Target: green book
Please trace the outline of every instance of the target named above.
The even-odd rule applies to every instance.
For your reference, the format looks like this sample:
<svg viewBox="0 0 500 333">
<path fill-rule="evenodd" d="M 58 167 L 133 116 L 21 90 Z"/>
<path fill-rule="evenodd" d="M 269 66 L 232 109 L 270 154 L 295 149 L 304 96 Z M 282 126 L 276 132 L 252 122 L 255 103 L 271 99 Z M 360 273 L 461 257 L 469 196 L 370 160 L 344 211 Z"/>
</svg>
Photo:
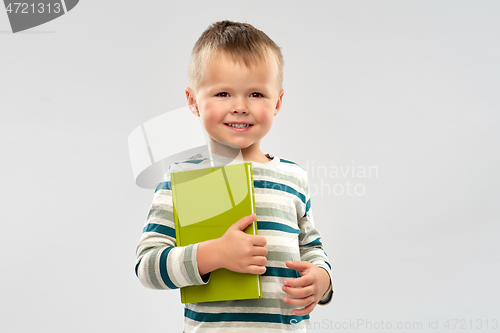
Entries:
<svg viewBox="0 0 500 333">
<path fill-rule="evenodd" d="M 230 165 L 171 173 L 171 177 L 177 246 L 183 246 L 221 237 L 230 226 L 242 218 L 255 212 L 255 203 L 252 163 L 240 163 Z M 261 275 L 235 272 L 221 268 L 212 272 L 208 283 L 204 285 L 187 286 L 180 289 L 182 303 L 190 303 L 245 299 L 262 298 L 262 292 Z M 244 230 L 249 234 L 257 234 L 256 220 Z"/>
</svg>

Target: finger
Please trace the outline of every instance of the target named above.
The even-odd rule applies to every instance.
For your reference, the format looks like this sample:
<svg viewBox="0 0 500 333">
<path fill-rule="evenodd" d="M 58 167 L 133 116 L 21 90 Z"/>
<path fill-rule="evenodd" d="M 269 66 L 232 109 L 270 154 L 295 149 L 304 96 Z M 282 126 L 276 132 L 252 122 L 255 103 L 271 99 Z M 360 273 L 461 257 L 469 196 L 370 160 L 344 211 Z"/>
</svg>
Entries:
<svg viewBox="0 0 500 333">
<path fill-rule="evenodd" d="M 230 228 L 237 229 L 242 231 L 248 226 L 255 220 L 256 214 L 250 214 L 252 215 L 242 217 L 242 218 L 233 224 Z"/>
<path fill-rule="evenodd" d="M 286 266 L 289 268 L 296 270 L 301 271 L 305 270 L 313 265 L 313 264 L 310 263 L 305 261 L 286 261 Z"/>
<path fill-rule="evenodd" d="M 252 255 L 257 256 L 266 256 L 268 252 L 267 248 L 258 246 L 254 246 L 251 251 Z"/>
<path fill-rule="evenodd" d="M 303 298 L 299 298 L 285 297 L 283 299 L 284 302 L 288 304 L 293 306 L 304 307 L 314 302 L 314 297 L 310 296 L 310 297 Z"/>
<path fill-rule="evenodd" d="M 302 288 L 293 288 L 285 286 L 284 285 L 281 289 L 289 295 L 296 298 L 305 298 L 313 295 L 314 291 L 312 287 L 310 286 Z"/>
<path fill-rule="evenodd" d="M 303 276 L 299 278 L 286 279 L 283 281 L 283 285 L 286 286 L 295 288 L 299 288 L 308 286 L 312 284 L 313 280 L 312 276 L 306 274 L 306 275 Z"/>
<path fill-rule="evenodd" d="M 256 246 L 263 247 L 267 244 L 267 239 L 263 236 L 256 235 L 252 235 L 252 244 Z"/>
<path fill-rule="evenodd" d="M 265 265 L 267 261 L 266 257 L 260 256 L 255 256 L 253 257 L 252 257 L 251 261 L 250 261 L 252 265 L 256 265 L 263 266 Z"/>
<path fill-rule="evenodd" d="M 266 267 L 261 265 L 249 265 L 247 269 L 247 272 L 253 274 L 258 274 L 260 275 L 265 273 L 266 271 Z"/>
<path fill-rule="evenodd" d="M 306 315 L 312 312 L 313 308 L 314 309 L 316 305 L 316 303 L 314 302 L 301 309 L 296 309 L 292 310 L 292 313 L 293 315 L 302 316 Z"/>
</svg>

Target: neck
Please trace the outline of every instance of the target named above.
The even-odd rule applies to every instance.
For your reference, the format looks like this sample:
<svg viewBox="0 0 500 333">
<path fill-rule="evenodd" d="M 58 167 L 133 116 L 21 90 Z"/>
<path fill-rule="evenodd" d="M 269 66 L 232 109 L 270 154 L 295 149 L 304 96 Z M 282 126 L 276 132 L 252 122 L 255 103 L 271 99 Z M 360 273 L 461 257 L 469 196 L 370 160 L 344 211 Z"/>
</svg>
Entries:
<svg viewBox="0 0 500 333">
<path fill-rule="evenodd" d="M 233 159 L 236 159 L 241 151 L 241 155 L 244 162 L 253 161 L 260 163 L 264 163 L 270 161 L 261 150 L 259 145 L 252 145 L 246 148 L 241 149 L 236 145 L 229 143 L 219 143 L 211 140 L 210 145 L 211 152 L 215 154 Z"/>
<path fill-rule="evenodd" d="M 257 147 L 258 148 L 251 150 L 247 150 L 254 147 L 249 147 L 242 150 L 243 161 L 252 161 L 260 163 L 264 163 L 269 161 L 269 160 L 261 150 Z"/>
</svg>

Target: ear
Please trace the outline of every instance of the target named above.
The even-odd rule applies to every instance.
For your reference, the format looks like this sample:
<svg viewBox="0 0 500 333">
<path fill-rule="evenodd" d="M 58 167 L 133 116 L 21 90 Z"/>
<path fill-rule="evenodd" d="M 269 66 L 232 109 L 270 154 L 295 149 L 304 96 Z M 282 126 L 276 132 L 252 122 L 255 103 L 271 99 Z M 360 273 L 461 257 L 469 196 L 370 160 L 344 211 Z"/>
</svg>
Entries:
<svg viewBox="0 0 500 333">
<path fill-rule="evenodd" d="M 282 100 L 284 93 L 284 89 L 281 89 L 275 109 L 274 114 L 274 116 L 276 116 L 281 108 L 282 104 Z"/>
<path fill-rule="evenodd" d="M 192 113 L 198 117 L 200 117 L 200 116 L 196 102 L 195 95 L 193 91 L 190 87 L 186 87 L 185 90 L 185 92 L 187 100 L 187 104 Z"/>
</svg>

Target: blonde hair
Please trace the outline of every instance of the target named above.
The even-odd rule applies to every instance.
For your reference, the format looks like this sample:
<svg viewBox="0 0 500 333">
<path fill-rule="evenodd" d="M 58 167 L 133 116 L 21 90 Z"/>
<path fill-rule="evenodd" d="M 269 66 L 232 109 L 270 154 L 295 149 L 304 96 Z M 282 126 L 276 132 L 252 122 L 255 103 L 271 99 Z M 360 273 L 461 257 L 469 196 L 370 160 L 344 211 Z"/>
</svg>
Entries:
<svg viewBox="0 0 500 333">
<path fill-rule="evenodd" d="M 188 81 L 190 88 L 196 92 L 203 78 L 204 72 L 204 68 L 211 58 L 222 53 L 229 56 L 233 61 L 241 63 L 242 62 L 248 67 L 254 64 L 263 63 L 267 64 L 271 63 L 275 60 L 277 74 L 278 92 L 282 88 L 284 60 L 280 48 L 262 31 L 257 29 L 249 24 L 229 21 L 225 20 L 214 23 L 202 33 L 193 48 L 188 71 Z"/>
</svg>

